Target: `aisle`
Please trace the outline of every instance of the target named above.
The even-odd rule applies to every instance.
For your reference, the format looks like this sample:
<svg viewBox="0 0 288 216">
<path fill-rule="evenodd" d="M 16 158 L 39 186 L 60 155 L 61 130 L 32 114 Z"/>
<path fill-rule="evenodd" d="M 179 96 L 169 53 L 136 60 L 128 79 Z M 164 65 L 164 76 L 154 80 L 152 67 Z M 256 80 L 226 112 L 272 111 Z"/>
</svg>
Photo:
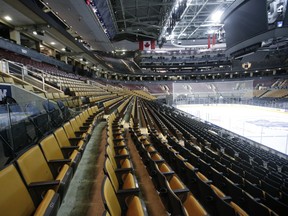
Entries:
<svg viewBox="0 0 288 216">
<path fill-rule="evenodd" d="M 145 200 L 145 202 L 149 215 L 154 216 L 167 216 L 169 215 L 166 210 L 159 196 L 158 192 L 157 192 L 145 166 L 134 144 L 130 135 L 129 133 L 127 137 L 128 139 L 127 144 L 129 148 L 131 157 L 133 161 L 133 165 L 135 169 L 139 185 L 140 188 L 143 196 L 143 200 Z"/>
<path fill-rule="evenodd" d="M 103 166 L 104 156 L 104 147 L 106 143 L 106 130 L 104 130 L 107 122 L 100 122 L 95 128 L 85 150 L 81 160 L 70 184 L 69 188 L 65 197 L 61 205 L 57 214 L 59 216 L 72 216 L 87 215 L 87 213 L 94 216 L 98 215 L 102 215 L 104 208 L 101 197 L 101 190 L 97 187 L 101 186 L 102 181 L 104 175 L 102 170 Z M 100 191 L 100 199 L 96 200 L 95 197 Z M 96 214 L 95 209 L 98 209 Z M 100 161 L 102 158 L 102 162 Z"/>
<path fill-rule="evenodd" d="M 106 122 L 100 122 L 95 128 L 76 171 L 68 189 L 67 193 L 57 214 L 57 216 L 77 216 L 81 215 L 94 216 L 100 216 L 104 211 L 104 207 L 101 195 L 102 191 L 101 187 L 103 179 L 104 179 L 103 166 L 105 158 L 105 148 L 107 136 L 106 131 Z M 126 129 L 127 145 L 130 151 L 131 159 L 132 159 L 136 174 L 149 215 L 156 216 L 166 216 L 167 213 L 155 188 L 147 171 L 145 166 L 142 161 L 132 140 L 127 127 Z"/>
</svg>

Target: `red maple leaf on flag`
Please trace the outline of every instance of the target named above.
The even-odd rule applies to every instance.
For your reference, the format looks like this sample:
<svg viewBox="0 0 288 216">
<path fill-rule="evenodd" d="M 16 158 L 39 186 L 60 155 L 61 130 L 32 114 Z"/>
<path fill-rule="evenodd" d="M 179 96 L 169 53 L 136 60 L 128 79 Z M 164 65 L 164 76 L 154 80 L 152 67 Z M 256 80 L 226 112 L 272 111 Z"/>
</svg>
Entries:
<svg viewBox="0 0 288 216">
<path fill-rule="evenodd" d="M 147 48 L 150 47 L 150 43 L 148 42 L 147 42 L 143 45 Z"/>
</svg>

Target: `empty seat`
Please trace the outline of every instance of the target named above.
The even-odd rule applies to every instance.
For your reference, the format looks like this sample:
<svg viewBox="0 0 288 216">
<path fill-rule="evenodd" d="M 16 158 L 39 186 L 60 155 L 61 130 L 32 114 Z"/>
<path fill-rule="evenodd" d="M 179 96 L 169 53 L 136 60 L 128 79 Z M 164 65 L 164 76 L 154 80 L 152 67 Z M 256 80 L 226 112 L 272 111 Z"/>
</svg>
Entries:
<svg viewBox="0 0 288 216">
<path fill-rule="evenodd" d="M 186 196 L 181 197 L 181 200 L 187 214 L 187 215 L 200 216 L 204 216 L 209 214 L 207 212 L 203 207 L 198 201 L 191 193 L 187 193 Z"/>
<path fill-rule="evenodd" d="M 107 139 L 107 144 L 111 146 L 111 148 L 117 149 L 121 149 L 126 148 L 126 143 L 124 141 L 118 142 L 113 141 L 113 140 L 109 135 Z"/>
<path fill-rule="evenodd" d="M 38 139 L 45 135 L 49 133 L 51 129 L 51 126 L 49 120 L 48 114 L 46 113 L 41 112 L 39 108 L 38 108 L 34 105 L 30 103 L 26 105 L 25 110 L 26 114 L 30 117 L 28 117 L 30 121 L 31 121 L 35 128 L 36 134 L 38 138 Z"/>
<path fill-rule="evenodd" d="M 6 132 L 8 132 L 8 137 L 7 135 L 8 140 L 7 140 L 10 144 L 15 154 L 16 153 L 17 153 L 33 144 L 33 142 L 31 138 L 28 134 L 26 124 L 26 122 L 22 120 L 15 123 L 11 124 L 10 129 L 11 130 Z"/>
<path fill-rule="evenodd" d="M 42 104 L 45 110 L 49 116 L 53 127 L 58 127 L 63 123 L 63 119 L 62 118 L 59 110 L 57 109 L 56 108 L 54 104 L 48 100 L 44 100 Z"/>
<path fill-rule="evenodd" d="M 66 148 L 69 153 L 71 150 L 72 149 L 76 149 L 80 151 L 83 151 L 85 148 L 85 144 L 86 144 L 83 139 L 75 138 L 68 138 L 67 134 L 62 127 L 59 127 L 58 129 L 54 131 L 54 134 L 59 144 L 60 147 L 64 152 Z M 68 126 L 67 125 L 67 130 L 70 130 Z"/>
<path fill-rule="evenodd" d="M 62 152 L 54 135 L 52 134 L 51 134 L 46 137 L 40 142 L 40 146 L 49 165 L 51 164 L 50 168 L 56 169 L 61 165 L 66 164 L 70 165 L 73 169 L 75 171 L 80 161 L 81 157 L 81 153 L 78 151 L 73 149 L 68 153 L 67 154 L 65 158 Z"/>
<path fill-rule="evenodd" d="M 58 209 L 60 204 L 59 194 L 56 193 L 52 190 L 48 190 L 44 195 L 42 200 L 38 202 L 33 202 L 32 198 L 29 193 L 25 185 L 15 167 L 13 164 L 12 164 L 0 171 L 0 208 L 3 215 L 19 215 L 28 216 L 33 215 L 37 216 L 44 215 L 56 215 Z"/>
<path fill-rule="evenodd" d="M 62 116 L 64 120 L 65 121 L 69 120 L 69 119 L 71 116 L 70 112 L 67 106 L 65 106 L 65 104 L 61 101 L 63 100 L 57 100 L 57 104 L 62 114 Z"/>
<path fill-rule="evenodd" d="M 91 130 L 88 131 L 87 127 L 84 127 L 84 128 L 78 124 L 78 123 L 74 117 L 73 119 L 72 119 L 69 121 L 72 127 L 74 132 L 80 136 L 85 139 L 89 139 L 91 135 Z"/>
<path fill-rule="evenodd" d="M 49 189 L 53 189 L 57 192 L 59 192 L 60 196 L 63 197 L 68 187 L 72 177 L 73 173 L 72 168 L 66 164 L 62 166 L 58 173 L 52 173 L 38 145 L 32 147 L 20 156 L 16 161 L 19 168 L 28 187 L 34 195 L 36 199 L 40 199 L 42 195 L 43 191 L 47 191 Z"/>
<path fill-rule="evenodd" d="M 105 208 L 109 213 L 112 216 L 123 216 L 121 215 L 130 216 L 142 216 L 147 215 L 146 207 L 139 197 L 134 195 L 130 195 L 126 197 L 125 198 L 125 202 L 124 200 L 125 205 L 120 205 L 118 199 L 111 183 L 107 176 L 105 177 L 103 181 L 102 190 L 102 196 Z"/>
<path fill-rule="evenodd" d="M 114 170 L 110 161 L 108 158 L 106 158 L 104 168 L 104 172 L 109 178 L 121 205 L 123 205 L 124 198 L 129 194 L 138 195 L 140 191 L 138 185 L 136 178 L 132 170 L 130 169 L 120 169 Z"/>
<path fill-rule="evenodd" d="M 117 155 L 129 155 L 129 153 L 126 146 L 125 145 L 123 146 L 114 146 L 114 142 L 112 141 L 110 142 L 108 137 L 107 141 L 108 141 L 107 145 L 108 143 L 110 150 L 111 148 L 111 153 L 112 151 L 114 158 Z M 107 151 L 107 148 L 106 149 Z"/>
<path fill-rule="evenodd" d="M 72 127 L 73 126 L 69 123 L 71 122 L 68 122 L 64 124 L 63 127 L 68 138 L 70 142 L 77 142 L 77 143 L 81 141 L 82 141 L 82 145 L 86 143 L 87 141 L 84 135 L 83 137 L 81 136 L 82 134 L 77 133 Z"/>
<path fill-rule="evenodd" d="M 252 197 L 252 196 L 245 192 L 244 191 L 244 196 L 245 210 L 249 215 L 259 215 L 264 216 L 277 215 L 276 213 L 271 210 L 271 209 L 264 205 L 260 202 L 259 203 L 259 199 L 256 199 Z M 243 208 L 244 210 L 244 207 L 240 206 Z"/>
<path fill-rule="evenodd" d="M 212 184 L 211 183 L 210 187 L 215 194 L 217 196 L 213 196 L 216 198 L 216 203 L 218 214 L 221 215 L 225 216 L 226 214 L 227 216 L 234 215 L 242 215 L 240 216 L 248 215 L 243 209 L 231 200 L 231 197 L 227 197 L 222 191 Z"/>
<path fill-rule="evenodd" d="M 126 155 L 115 155 L 112 150 L 110 146 L 108 144 L 106 147 L 106 154 L 108 158 L 109 158 L 114 169 L 121 168 L 127 168 L 132 169 L 132 164 L 129 158 L 129 155 L 125 154 Z"/>
<path fill-rule="evenodd" d="M 80 117 L 82 115 L 80 114 L 76 116 L 75 119 L 78 124 L 79 128 L 79 129 L 84 130 L 86 130 L 86 133 L 90 135 L 91 135 L 92 131 L 94 127 L 95 126 L 90 123 L 88 123 Z"/>
</svg>

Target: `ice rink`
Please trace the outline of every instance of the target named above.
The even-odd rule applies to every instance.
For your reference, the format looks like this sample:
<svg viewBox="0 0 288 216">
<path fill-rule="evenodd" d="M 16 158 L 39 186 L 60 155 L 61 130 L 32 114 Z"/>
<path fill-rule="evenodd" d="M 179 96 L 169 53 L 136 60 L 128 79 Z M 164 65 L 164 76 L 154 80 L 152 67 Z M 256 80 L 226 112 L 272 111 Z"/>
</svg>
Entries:
<svg viewBox="0 0 288 216">
<path fill-rule="evenodd" d="M 219 126 L 245 137 L 267 146 L 283 153 L 288 154 L 288 112 L 284 110 L 260 107 L 255 106 L 243 105 L 227 105 L 219 104 L 217 105 L 178 105 L 177 108 L 188 113 Z"/>
</svg>

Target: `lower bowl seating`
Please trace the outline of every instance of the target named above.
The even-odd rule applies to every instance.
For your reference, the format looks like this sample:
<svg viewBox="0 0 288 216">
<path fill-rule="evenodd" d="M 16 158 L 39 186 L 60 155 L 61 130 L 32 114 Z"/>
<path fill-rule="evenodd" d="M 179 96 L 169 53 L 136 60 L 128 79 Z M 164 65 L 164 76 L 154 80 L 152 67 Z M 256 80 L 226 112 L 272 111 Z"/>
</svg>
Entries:
<svg viewBox="0 0 288 216">
<path fill-rule="evenodd" d="M 33 200 L 27 188 L 22 180 L 20 175 L 14 165 L 12 164 L 0 171 L 0 206 L 1 212 L 5 215 L 19 215 L 28 216 L 33 215 L 37 216 L 43 215 L 56 216 L 56 214 L 60 204 L 60 198 L 58 193 L 55 193 L 55 191 L 50 189 L 45 192 L 41 201 L 37 201 Z"/>
</svg>

